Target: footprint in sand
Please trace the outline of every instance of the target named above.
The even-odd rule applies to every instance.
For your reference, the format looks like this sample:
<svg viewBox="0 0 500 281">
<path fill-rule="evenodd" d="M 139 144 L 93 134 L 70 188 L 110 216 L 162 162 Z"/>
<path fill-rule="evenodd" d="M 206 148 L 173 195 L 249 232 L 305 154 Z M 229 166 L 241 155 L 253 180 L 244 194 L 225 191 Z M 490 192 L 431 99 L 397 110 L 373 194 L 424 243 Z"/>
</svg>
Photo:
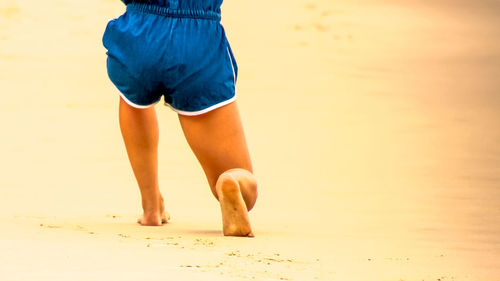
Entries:
<svg viewBox="0 0 500 281">
<path fill-rule="evenodd" d="M 41 222 L 40 227 L 53 228 L 53 229 L 56 228 L 62 228 L 62 226 L 52 225 L 45 225 L 42 223 Z"/>
<path fill-rule="evenodd" d="M 20 8 L 17 7 L 11 4 L 7 4 L 7 6 L 5 7 L 0 6 L 0 18 L 10 19 L 16 16 L 21 12 Z"/>
<path fill-rule="evenodd" d="M 321 13 L 321 17 L 327 17 L 331 15 L 332 14 L 334 13 L 331 11 L 324 11 L 322 12 Z"/>
<path fill-rule="evenodd" d="M 305 8 L 309 10 L 315 10 L 317 8 L 316 4 L 312 3 L 309 3 L 305 5 Z"/>
<path fill-rule="evenodd" d="M 325 32 L 329 30 L 329 26 L 317 23 L 315 25 L 314 23 L 314 28 L 320 32 Z"/>
</svg>

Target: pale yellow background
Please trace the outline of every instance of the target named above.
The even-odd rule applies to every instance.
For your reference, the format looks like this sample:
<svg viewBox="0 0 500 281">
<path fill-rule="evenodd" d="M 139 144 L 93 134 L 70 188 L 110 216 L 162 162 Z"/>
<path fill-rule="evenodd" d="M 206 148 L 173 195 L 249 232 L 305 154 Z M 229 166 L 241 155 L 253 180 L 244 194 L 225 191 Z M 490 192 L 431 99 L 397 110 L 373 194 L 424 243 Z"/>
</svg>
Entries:
<svg viewBox="0 0 500 281">
<path fill-rule="evenodd" d="M 0 6 L 0 280 L 410 280 L 500 280 L 500 2 L 491 0 L 465 1 L 332 0 L 248 1 L 227 0 L 223 5 L 223 22 L 240 68 L 237 94 L 259 184 L 260 197 L 251 215 L 256 239 L 222 238 L 220 212 L 209 190 L 201 170 L 184 139 L 174 112 L 161 105 L 157 106 L 161 125 L 160 182 L 173 221 L 162 228 L 140 227 L 133 223 L 140 212 L 139 192 L 128 163 L 117 123 L 118 94 L 107 77 L 101 37 L 107 21 L 122 14 L 124 7 L 119 0 L 48 1 L 2 0 Z"/>
</svg>

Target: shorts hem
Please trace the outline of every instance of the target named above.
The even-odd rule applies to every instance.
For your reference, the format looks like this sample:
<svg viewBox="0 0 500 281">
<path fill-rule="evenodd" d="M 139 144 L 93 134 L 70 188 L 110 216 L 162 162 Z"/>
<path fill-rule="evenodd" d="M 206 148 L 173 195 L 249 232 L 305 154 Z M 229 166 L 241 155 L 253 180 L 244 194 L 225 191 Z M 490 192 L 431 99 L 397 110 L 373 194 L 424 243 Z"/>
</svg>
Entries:
<svg viewBox="0 0 500 281">
<path fill-rule="evenodd" d="M 140 109 L 145 109 L 155 105 L 159 102 L 161 98 L 154 102 L 148 105 L 139 105 L 132 102 L 125 96 L 122 92 L 118 91 L 119 94 L 122 99 L 129 105 L 135 108 Z"/>
<path fill-rule="evenodd" d="M 164 104 L 172 109 L 172 110 L 181 115 L 190 116 L 194 116 L 203 114 L 211 111 L 233 102 L 237 99 L 235 94 L 233 97 L 229 99 L 216 104 L 201 110 L 195 111 L 185 111 L 174 108 L 173 106 L 166 102 Z"/>
</svg>

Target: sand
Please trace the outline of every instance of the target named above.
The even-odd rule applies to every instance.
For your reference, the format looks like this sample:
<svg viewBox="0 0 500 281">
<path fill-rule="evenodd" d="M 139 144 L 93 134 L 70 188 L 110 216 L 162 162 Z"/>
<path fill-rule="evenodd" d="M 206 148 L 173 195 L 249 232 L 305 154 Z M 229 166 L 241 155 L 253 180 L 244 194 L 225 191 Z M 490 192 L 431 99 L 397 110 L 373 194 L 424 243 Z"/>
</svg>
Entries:
<svg viewBox="0 0 500 281">
<path fill-rule="evenodd" d="M 117 121 L 118 95 L 106 76 L 105 51 L 100 41 L 107 21 L 123 12 L 123 6 L 119 0 L 62 1 L 1 0 L 0 7 L 0 123 L 2 134 L 0 149 L 0 280 L 447 280 L 498 280 L 500 276 L 500 37 L 500 1 L 295 0 L 285 1 L 226 1 L 223 5 L 223 23 L 240 68 L 237 90 L 238 99 L 259 185 L 259 200 L 250 215 L 256 237 L 251 239 L 222 237 L 219 205 L 212 197 L 201 170 L 182 135 L 175 113 L 162 105 L 157 105 L 160 122 L 160 185 L 173 221 L 162 227 L 141 227 L 134 223 L 140 212 L 139 193 L 126 157 Z"/>
</svg>

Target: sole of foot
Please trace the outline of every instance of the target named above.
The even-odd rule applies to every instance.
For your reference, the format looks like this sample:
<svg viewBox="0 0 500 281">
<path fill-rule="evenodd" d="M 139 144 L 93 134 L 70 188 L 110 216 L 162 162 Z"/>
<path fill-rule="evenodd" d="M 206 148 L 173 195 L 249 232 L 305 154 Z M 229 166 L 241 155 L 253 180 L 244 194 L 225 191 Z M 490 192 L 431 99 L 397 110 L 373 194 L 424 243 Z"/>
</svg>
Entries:
<svg viewBox="0 0 500 281">
<path fill-rule="evenodd" d="M 223 225 L 223 232 L 224 236 L 233 236 L 254 237 L 249 220 L 247 208 L 241 193 L 239 184 L 230 174 L 223 174 L 219 179 L 216 186 L 217 193 L 221 208 Z"/>
</svg>

